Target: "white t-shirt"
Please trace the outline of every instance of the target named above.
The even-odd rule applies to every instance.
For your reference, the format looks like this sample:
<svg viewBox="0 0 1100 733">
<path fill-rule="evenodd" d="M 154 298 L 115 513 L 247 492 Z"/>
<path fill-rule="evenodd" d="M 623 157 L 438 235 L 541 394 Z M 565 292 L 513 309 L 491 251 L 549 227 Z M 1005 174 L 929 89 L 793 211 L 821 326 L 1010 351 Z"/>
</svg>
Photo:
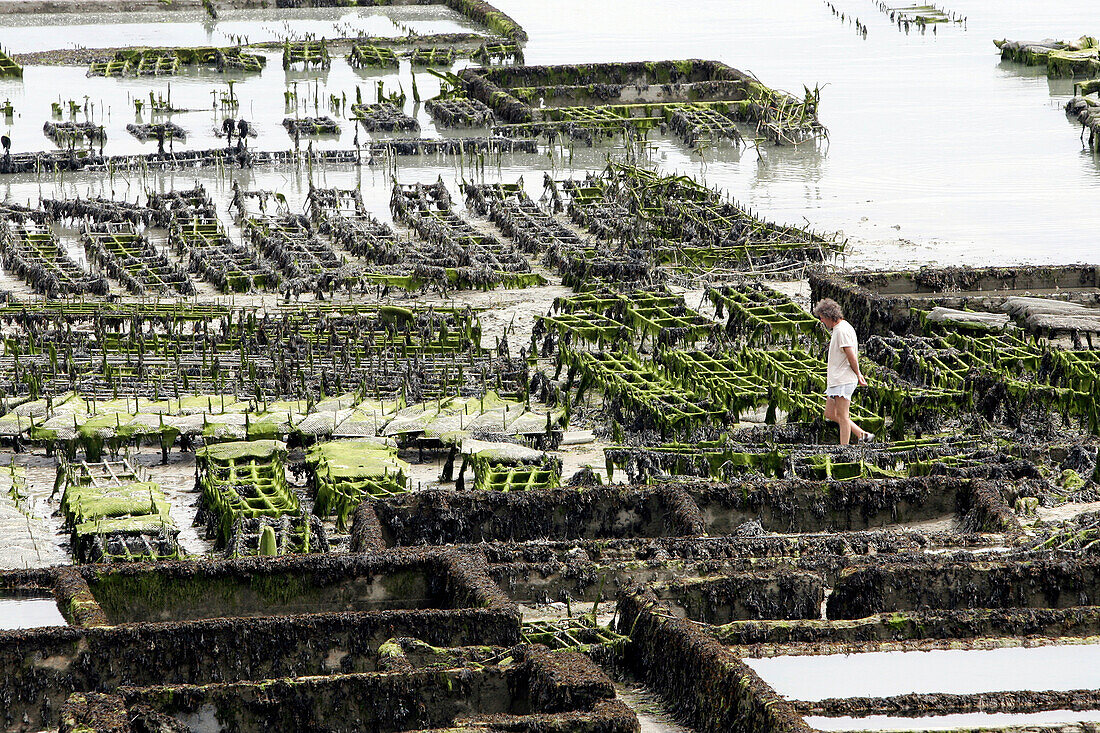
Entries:
<svg viewBox="0 0 1100 733">
<path fill-rule="evenodd" d="M 827 374 L 827 387 L 833 387 L 848 384 L 854 384 L 858 382 L 857 376 L 848 361 L 844 348 L 851 347 L 858 356 L 858 340 L 855 330 L 847 320 L 841 320 L 832 330 L 828 353 Z"/>
</svg>

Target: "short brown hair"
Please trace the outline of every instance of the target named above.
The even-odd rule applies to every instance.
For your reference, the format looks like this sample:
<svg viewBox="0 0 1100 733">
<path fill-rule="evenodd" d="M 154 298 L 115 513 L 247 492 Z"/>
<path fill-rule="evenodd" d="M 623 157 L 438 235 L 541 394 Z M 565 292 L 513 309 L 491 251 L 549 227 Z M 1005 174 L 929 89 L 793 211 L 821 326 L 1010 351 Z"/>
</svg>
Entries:
<svg viewBox="0 0 1100 733">
<path fill-rule="evenodd" d="M 843 319 L 843 312 L 839 304 L 834 300 L 830 298 L 824 298 L 817 302 L 812 312 L 815 317 L 822 318 L 832 321 L 838 321 Z"/>
</svg>

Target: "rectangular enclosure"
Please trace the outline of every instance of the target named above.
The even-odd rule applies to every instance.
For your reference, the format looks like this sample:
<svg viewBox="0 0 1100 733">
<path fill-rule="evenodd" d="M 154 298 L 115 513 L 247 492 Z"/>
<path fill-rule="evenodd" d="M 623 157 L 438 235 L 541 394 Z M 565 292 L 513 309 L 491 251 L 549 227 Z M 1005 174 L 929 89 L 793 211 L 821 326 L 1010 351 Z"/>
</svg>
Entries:
<svg viewBox="0 0 1100 733">
<path fill-rule="evenodd" d="M 708 535 L 732 534 L 745 522 L 758 521 L 765 531 L 805 533 L 827 531 L 849 531 L 941 520 L 948 526 L 960 524 L 971 505 L 971 482 L 943 477 L 921 477 L 909 479 L 858 479 L 843 481 L 776 480 L 714 484 L 688 489 L 703 516 Z"/>
<path fill-rule="evenodd" d="M 596 488 L 582 491 L 562 489 L 501 493 L 488 491 L 458 492 L 430 490 L 364 503 L 357 515 L 357 532 L 363 532 L 367 524 L 376 528 L 368 534 L 379 537 L 388 546 L 469 543 L 492 541 L 526 541 L 542 539 L 607 539 L 675 536 L 698 534 L 695 508 L 683 492 L 661 489 Z"/>
<path fill-rule="evenodd" d="M 1024 647 L 1010 641 L 1001 647 L 975 642 L 955 642 L 951 648 L 938 648 L 925 642 L 906 642 L 891 650 L 838 654 L 805 654 L 743 659 L 744 663 L 802 715 L 806 723 L 820 730 L 932 730 L 962 728 L 992 730 L 1028 726 L 1035 727 L 1085 725 L 1100 719 L 1100 679 L 1097 662 L 1100 648 L 1093 644 L 1067 643 Z"/>
<path fill-rule="evenodd" d="M 520 613 L 485 574 L 477 558 L 456 553 L 406 549 L 379 555 L 312 556 L 234 560 L 144 563 L 53 568 L 0 574 L 0 588 L 53 592 L 70 625 L 35 610 L 35 618 L 23 622 L 49 628 L 0 630 L 0 687 L 12 693 L 4 702 L 12 720 L 28 720 L 27 726 L 57 727 L 57 712 L 70 695 L 115 690 L 124 685 L 190 685 L 379 671 L 392 661 L 385 644 L 393 638 L 415 638 L 432 647 L 509 646 L 520 641 Z"/>
<path fill-rule="evenodd" d="M 68 625 L 58 606 L 57 600 L 49 588 L 31 587 L 0 588 L 0 631 L 7 630 L 28 629 Z"/>
<path fill-rule="evenodd" d="M 154 568 L 120 568 L 97 572 L 89 581 L 90 590 L 112 624 L 255 616 L 282 616 L 298 614 L 427 609 L 447 609 L 462 605 L 450 592 L 452 581 L 431 562 L 409 562 L 380 567 L 345 561 L 318 564 L 294 562 L 263 566 L 258 564 L 227 562 L 203 566 L 190 563 L 160 563 Z"/>
<path fill-rule="evenodd" d="M 590 660 L 579 653 L 551 653 L 539 646 L 496 649 L 446 649 L 430 647 L 414 639 L 396 639 L 388 643 L 387 666 L 383 672 L 290 678 L 269 681 L 180 685 L 123 686 L 114 694 L 76 694 L 67 701 L 62 714 L 76 730 L 106 730 L 114 720 L 132 720 L 135 730 L 153 721 L 177 731 L 262 730 L 276 720 L 288 730 L 366 730 L 383 732 L 452 729 L 599 731 L 603 733 L 634 733 L 638 723 L 630 709 L 616 699 L 611 680 Z M 484 656 L 491 652 L 498 662 Z"/>
<path fill-rule="evenodd" d="M 931 559 L 912 563 L 894 562 L 842 571 L 828 600 L 828 619 L 858 619 L 880 613 L 935 610 L 1032 608 L 1037 609 L 1057 609 L 1100 605 L 1100 561 L 1093 559 L 1070 559 L 1060 562 L 1047 559 L 1013 561 L 938 562 Z"/>
<path fill-rule="evenodd" d="M 1015 646 L 989 649 L 921 649 L 915 645 L 911 650 L 816 655 L 812 654 L 744 659 L 745 663 L 753 669 L 780 694 L 790 699 L 813 702 L 833 698 L 877 697 L 882 698 L 904 695 L 947 693 L 959 695 L 1021 690 L 1066 690 L 1100 689 L 1100 646 L 1093 644 L 1048 645 L 1028 648 Z"/>
</svg>

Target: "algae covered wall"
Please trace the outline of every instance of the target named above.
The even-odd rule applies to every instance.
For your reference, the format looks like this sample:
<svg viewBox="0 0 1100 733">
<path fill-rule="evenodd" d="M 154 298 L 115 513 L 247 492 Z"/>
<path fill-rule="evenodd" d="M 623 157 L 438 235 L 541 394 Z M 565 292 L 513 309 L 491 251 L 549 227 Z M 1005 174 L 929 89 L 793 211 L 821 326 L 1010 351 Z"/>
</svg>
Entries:
<svg viewBox="0 0 1100 733">
<path fill-rule="evenodd" d="M 970 482 L 944 477 L 926 477 L 911 479 L 857 479 L 845 481 L 782 480 L 763 482 L 735 482 L 688 489 L 704 517 L 708 534 L 728 534 L 747 521 L 756 520 L 768 531 L 805 533 L 821 531 L 853 531 L 894 524 L 930 520 L 954 514 L 961 508 L 969 506 Z"/>
<path fill-rule="evenodd" d="M 1088 637 L 1100 634 L 1100 607 L 1074 607 L 1063 609 L 978 609 L 899 611 L 876 614 L 852 620 L 837 619 L 814 621 L 737 621 L 710 633 L 721 642 L 744 648 L 763 644 L 800 646 L 825 652 L 849 650 L 852 645 L 910 640 L 952 640 L 978 638 L 1010 640 L 1016 637 Z"/>
<path fill-rule="evenodd" d="M 631 710 L 615 698 L 615 690 L 610 680 L 587 656 L 569 652 L 552 653 L 540 646 L 520 646 L 507 649 L 500 663 L 447 666 L 430 669 L 403 668 L 380 673 L 340 674 L 310 678 L 185 685 L 124 686 L 114 694 L 85 693 L 73 695 L 61 710 L 61 731 L 72 733 L 83 730 L 114 731 L 137 730 L 178 730 L 181 723 L 189 729 L 252 730 L 266 729 L 274 719 L 287 730 L 390 731 L 440 729 L 458 725 L 495 730 L 520 730 L 536 733 L 567 731 L 599 733 L 637 733 L 639 725 Z"/>
<path fill-rule="evenodd" d="M 204 561 L 114 567 L 92 566 L 34 571 L 25 578 L 63 589 L 88 605 L 79 612 L 87 626 L 0 632 L 0 685 L 8 694 L 9 726 L 25 716 L 35 724 L 56 725 L 58 707 L 72 692 L 114 690 L 124 685 L 201 684 L 211 680 L 237 681 L 372 671 L 378 668 L 378 647 L 395 636 L 416 638 L 434 646 L 511 645 L 519 641 L 519 612 L 485 573 L 483 561 L 463 554 L 427 550 L 405 550 L 380 556 L 360 555 L 299 557 L 270 560 Z M 266 579 L 265 592 L 284 599 L 291 588 L 336 585 L 341 581 L 373 576 L 390 579 L 385 594 L 389 599 L 421 595 L 424 575 L 434 578 L 436 601 L 431 608 L 300 613 L 252 618 L 239 616 L 178 621 L 150 621 L 109 625 L 93 592 L 74 592 L 70 587 L 90 580 L 93 588 L 109 576 L 125 579 L 104 585 L 110 608 L 118 610 L 126 593 L 150 593 L 141 602 L 146 609 L 161 607 L 177 589 L 166 578 L 213 578 L 217 597 L 226 598 L 226 579 L 236 577 L 252 589 L 252 579 Z M 419 569 L 419 576 L 408 576 L 409 569 Z"/>
<path fill-rule="evenodd" d="M 680 580 L 654 587 L 657 597 L 689 619 L 713 625 L 721 625 L 734 621 L 748 619 L 811 619 L 820 618 L 825 586 L 823 576 L 813 573 L 780 570 L 770 572 L 736 573 L 710 578 Z"/>
<path fill-rule="evenodd" d="M 978 531 L 1017 532 L 1020 527 L 1000 488 L 990 482 L 946 476 L 919 476 L 899 479 L 805 480 L 798 479 L 764 480 L 748 479 L 729 482 L 664 483 L 659 486 L 600 487 L 581 491 L 562 489 L 504 493 L 431 490 L 363 503 L 355 513 L 353 549 L 362 550 L 382 547 L 546 540 L 602 540 L 729 535 L 749 521 L 758 521 L 767 532 L 855 531 L 953 517 Z"/>
<path fill-rule="evenodd" d="M 1030 292 L 1043 293 L 1054 291 L 1054 297 L 1061 299 L 1087 298 L 1096 303 L 1095 290 L 1100 282 L 1100 269 L 1093 265 L 1069 265 L 1065 266 L 1044 266 L 929 268 L 912 271 L 889 271 L 847 274 L 820 269 L 809 270 L 809 280 L 812 302 L 831 297 L 840 304 L 847 318 L 861 335 L 920 333 L 920 322 L 912 312 L 912 308 L 929 309 L 935 305 L 956 308 L 972 306 L 977 310 L 998 309 L 1006 297 Z M 1073 291 L 1082 289 L 1095 291 L 1075 295 Z"/>
<path fill-rule="evenodd" d="M 834 618 L 860 618 L 877 613 L 926 609 L 1061 608 L 1100 605 L 1100 559 L 1083 558 L 1063 560 L 1037 559 L 1033 561 L 999 562 L 940 562 L 930 559 L 908 563 L 885 563 L 875 566 L 858 568 L 842 573 L 828 601 L 829 617 Z"/>
<path fill-rule="evenodd" d="M 688 622 L 678 619 L 648 591 L 639 590 L 620 599 L 618 628 L 631 636 L 627 654 L 637 672 L 669 701 L 676 712 L 700 731 L 707 733 L 809 733 L 813 729 L 750 668 L 728 652 L 717 642 L 698 631 Z"/>
<path fill-rule="evenodd" d="M 496 714 L 511 712 L 510 676 L 497 667 L 481 670 L 414 671 L 401 674 L 356 674 L 300 679 L 279 679 L 218 685 L 156 687 L 121 690 L 127 705 L 148 706 L 167 716 L 198 722 L 216 723 L 222 730 L 262 730 L 276 720 L 288 730 L 356 730 L 394 731 L 431 729 L 450 726 L 455 720 L 479 713 Z"/>
<path fill-rule="evenodd" d="M 373 523 L 367 509 L 357 513 L 357 521 L 370 523 L 357 532 L 364 536 L 361 542 L 377 541 L 380 533 L 387 545 L 394 546 L 459 544 L 498 540 L 523 541 L 542 539 L 653 537 L 694 535 L 702 533 L 702 522 L 694 503 L 683 491 L 672 488 L 644 489 L 597 488 L 584 491 L 564 489 L 536 490 L 508 493 L 427 490 L 392 499 L 373 501 L 368 510 L 375 515 L 379 529 L 369 528 Z"/>
</svg>

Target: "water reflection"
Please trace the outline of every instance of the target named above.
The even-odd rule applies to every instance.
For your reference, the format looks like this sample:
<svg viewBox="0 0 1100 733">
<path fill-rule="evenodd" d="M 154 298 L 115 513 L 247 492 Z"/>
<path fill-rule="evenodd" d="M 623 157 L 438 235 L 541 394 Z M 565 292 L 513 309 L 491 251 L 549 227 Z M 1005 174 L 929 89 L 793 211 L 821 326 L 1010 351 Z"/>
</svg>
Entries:
<svg viewBox="0 0 1100 733">
<path fill-rule="evenodd" d="M 1100 27 L 1100 6 L 1054 0 L 1038 11 L 1020 1 L 958 0 L 949 9 L 968 18 L 965 27 L 942 27 L 935 34 L 903 33 L 870 3 L 833 3 L 869 29 L 866 38 L 835 18 L 819 0 L 650 2 L 641 10 L 632 0 L 608 0 L 595 6 L 576 0 L 548 4 L 500 0 L 500 7 L 524 25 L 531 38 L 525 53 L 530 64 L 673 58 L 715 58 L 752 73 L 770 85 L 795 91 L 822 86 L 822 117 L 831 132 L 828 142 L 817 147 L 689 150 L 676 141 L 651 133 L 651 158 L 670 171 L 703 178 L 769 218 L 847 234 L 852 239 L 847 262 L 855 267 L 917 263 L 1068 262 L 1096 259 L 1095 250 L 1078 235 L 1100 224 L 1100 156 L 1084 150 L 1079 129 L 1060 109 L 1072 91 L 1071 80 L 1046 80 L 1044 69 L 1001 63 L 992 38 L 1073 38 Z M 225 80 L 204 74 L 173 79 L 85 79 L 82 68 L 29 68 L 24 82 L 0 81 L 0 99 L 11 98 L 19 111 L 11 129 L 14 151 L 45 148 L 40 128 L 52 100 L 89 97 L 108 130 L 108 153 L 152 151 L 156 142 L 141 144 L 124 131 L 133 117 L 133 98 L 172 86 L 173 101 L 196 111 L 172 117 L 189 131 L 188 149 L 218 146 L 213 132 L 223 112 L 213 109 L 210 92 Z M 374 81 L 411 93 L 411 71 L 405 63 L 397 73 L 354 69 L 338 58 L 328 72 L 282 72 L 276 51 L 263 74 L 238 81 L 239 115 L 259 124 L 258 149 L 289 149 L 294 143 L 278 123 L 288 112 L 282 96 L 297 78 L 316 100 L 298 106 L 298 114 L 326 113 L 328 95 L 375 99 Z M 416 27 L 418 32 L 468 29 L 449 10 L 431 7 L 290 12 L 286 23 L 272 21 L 273 15 L 238 13 L 215 25 L 217 34 L 271 35 L 306 32 L 317 22 L 332 31 L 378 23 Z M 15 52 L 57 43 L 55 27 L 0 29 L 0 41 Z M 112 31 L 113 17 L 82 19 L 65 29 L 65 43 L 86 43 Z M 203 28 L 199 16 L 159 14 L 178 21 L 160 26 L 158 43 L 196 42 L 185 28 Z M 437 128 L 410 97 L 405 111 L 416 116 L 428 138 L 456 133 Z M 586 151 L 567 145 L 572 161 L 587 160 L 597 169 L 615 147 Z M 345 122 L 341 137 L 314 141 L 314 148 L 349 147 L 355 125 Z M 434 76 L 416 73 L 422 100 L 434 95 L 440 86 Z M 442 169 L 469 165 L 439 160 Z M 521 166 L 517 157 L 504 165 Z"/>
</svg>

